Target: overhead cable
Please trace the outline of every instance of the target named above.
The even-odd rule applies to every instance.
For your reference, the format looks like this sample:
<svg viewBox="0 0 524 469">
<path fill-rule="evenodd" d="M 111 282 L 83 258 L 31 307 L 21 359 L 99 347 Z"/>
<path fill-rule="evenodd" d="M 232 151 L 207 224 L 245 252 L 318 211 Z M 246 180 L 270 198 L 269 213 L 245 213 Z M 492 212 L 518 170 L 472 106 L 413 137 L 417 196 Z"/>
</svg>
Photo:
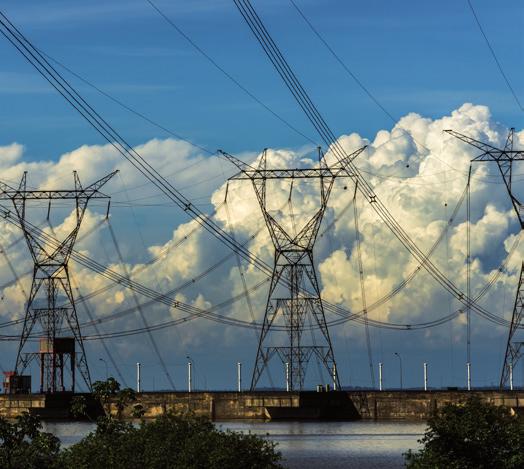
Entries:
<svg viewBox="0 0 524 469">
<path fill-rule="evenodd" d="M 476 23 L 482 35 L 491 54 L 500 73 L 503 78 L 505 83 L 513 97 L 518 107 L 522 111 L 524 111 L 524 108 L 521 103 L 508 78 L 485 32 L 474 8 L 470 0 L 466 0 L 472 13 Z"/>
</svg>

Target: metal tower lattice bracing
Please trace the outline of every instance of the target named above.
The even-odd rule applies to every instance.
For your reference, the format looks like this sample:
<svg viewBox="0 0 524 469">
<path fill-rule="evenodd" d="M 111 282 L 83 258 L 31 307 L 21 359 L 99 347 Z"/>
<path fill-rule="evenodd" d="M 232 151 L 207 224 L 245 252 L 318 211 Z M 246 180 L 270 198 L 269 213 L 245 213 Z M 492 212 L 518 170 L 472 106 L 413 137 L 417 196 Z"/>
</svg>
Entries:
<svg viewBox="0 0 524 469">
<path fill-rule="evenodd" d="M 287 389 L 292 390 L 303 390 L 307 366 L 310 359 L 314 356 L 329 374 L 335 388 L 341 389 L 331 340 L 325 317 L 319 284 L 314 264 L 313 249 L 335 179 L 348 176 L 343 164 L 353 159 L 363 151 L 365 147 L 349 155 L 346 161 L 335 167 L 328 167 L 319 149 L 319 166 L 314 168 L 294 169 L 266 169 L 266 150 L 262 154 L 257 168 L 255 168 L 224 152 L 220 152 L 241 171 L 230 180 L 250 180 L 252 184 L 274 247 L 274 262 L 262 328 L 260 333 L 251 384 L 251 390 L 255 389 L 269 362 L 274 356 L 278 356 L 287 369 Z M 267 204 L 267 185 L 269 180 L 291 180 L 289 202 L 294 182 L 303 179 L 318 179 L 320 187 L 320 205 L 310 218 L 297 227 L 294 215 L 290 207 L 293 229 L 286 229 L 283 223 L 271 214 Z M 280 320 L 288 336 L 286 345 L 269 346 L 274 327 Z M 311 332 L 311 338 L 305 333 L 314 329 L 319 331 L 317 340 Z"/>
<path fill-rule="evenodd" d="M 99 190 L 116 174 L 116 170 L 84 189 L 81 184 L 76 172 L 74 172 L 74 189 L 60 190 L 27 190 L 26 183 L 27 173 L 24 173 L 18 189 L 0 182 L 0 200 L 11 200 L 34 264 L 31 288 L 27 300 L 23 328 L 20 339 L 15 368 L 15 374 L 22 374 L 33 359 L 38 360 L 40 369 L 40 392 L 53 393 L 69 390 L 75 391 L 77 369 L 89 389 L 91 385 L 90 376 L 71 285 L 68 264 L 88 203 L 92 199 L 109 199 Z M 47 243 L 35 226 L 26 219 L 28 201 L 48 201 L 48 220 L 51 207 L 51 200 L 74 200 L 74 226 L 67 236 L 57 244 Z M 27 352 L 28 340 L 33 335 L 39 337 L 39 350 L 35 352 Z M 66 376 L 67 364 L 70 370 L 70 379 Z"/>
<path fill-rule="evenodd" d="M 524 227 L 523 205 L 518 199 L 512 187 L 512 173 L 514 161 L 524 161 L 524 150 L 514 150 L 514 128 L 511 128 L 509 132 L 503 149 L 500 149 L 467 136 L 452 130 L 446 130 L 447 133 L 482 151 L 482 153 L 473 159 L 472 162 L 495 162 L 497 165 L 509 195 L 511 202 L 520 224 L 521 232 Z M 508 336 L 504 361 L 501 372 L 500 387 L 502 388 L 507 386 L 510 378 L 510 370 L 522 356 L 521 349 L 521 342 L 515 342 L 517 330 L 524 328 L 523 318 L 524 308 L 524 284 L 523 280 L 524 262 L 522 262 L 509 331 Z"/>
</svg>

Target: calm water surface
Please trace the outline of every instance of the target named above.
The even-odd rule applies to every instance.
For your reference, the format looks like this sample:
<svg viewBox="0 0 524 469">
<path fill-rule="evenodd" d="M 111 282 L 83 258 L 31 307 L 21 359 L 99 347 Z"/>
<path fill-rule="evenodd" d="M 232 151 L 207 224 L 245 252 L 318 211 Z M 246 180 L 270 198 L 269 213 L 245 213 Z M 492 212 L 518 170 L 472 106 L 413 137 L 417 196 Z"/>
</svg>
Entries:
<svg viewBox="0 0 524 469">
<path fill-rule="evenodd" d="M 404 467 L 402 452 L 419 447 L 417 441 L 425 430 L 425 423 L 389 422 L 371 422 L 365 421 L 351 422 L 218 422 L 217 427 L 244 432 L 250 432 L 275 441 L 284 458 L 284 465 L 290 469 L 327 468 L 359 468 L 366 469 L 399 468 Z M 91 424 L 74 422 L 65 423 L 45 423 L 45 429 L 57 435 L 65 446 L 75 443 L 95 427 Z"/>
</svg>

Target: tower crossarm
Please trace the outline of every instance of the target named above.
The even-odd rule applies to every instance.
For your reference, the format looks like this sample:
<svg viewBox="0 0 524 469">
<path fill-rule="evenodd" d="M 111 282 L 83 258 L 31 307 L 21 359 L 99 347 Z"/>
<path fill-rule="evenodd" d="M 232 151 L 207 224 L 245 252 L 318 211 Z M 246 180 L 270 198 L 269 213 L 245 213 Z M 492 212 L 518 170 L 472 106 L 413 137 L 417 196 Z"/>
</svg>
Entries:
<svg viewBox="0 0 524 469">
<path fill-rule="evenodd" d="M 459 132 L 449 129 L 448 129 L 443 131 L 447 133 L 470 145 L 475 147 L 483 152 L 483 154 L 488 154 L 492 152 L 498 153 L 502 150 L 493 146 L 477 140 L 470 137 Z"/>
<path fill-rule="evenodd" d="M 479 162 L 492 161 L 496 162 L 515 161 L 524 161 L 524 151 L 512 151 L 498 150 L 497 152 L 493 151 L 487 152 L 480 155 L 471 160 L 473 162 Z"/>
<path fill-rule="evenodd" d="M 85 188 L 81 184 L 76 171 L 74 171 L 74 189 L 62 190 L 27 190 L 27 172 L 24 172 L 18 190 L 4 183 L 0 183 L 0 200 L 11 200 L 23 231 L 32 257 L 36 265 L 49 262 L 59 265 L 67 263 L 73 245 L 76 240 L 84 214 L 90 199 L 95 198 L 101 198 L 105 199 L 110 197 L 98 191 L 119 171 L 115 170 Z M 50 200 L 57 199 L 67 199 L 76 201 L 76 223 L 73 229 L 58 246 L 50 246 L 40 238 L 39 233 L 35 233 L 34 227 L 26 221 L 26 201 L 43 199 Z M 5 209 L 5 213 L 0 213 L 3 217 L 12 216 L 10 212 Z"/>
<path fill-rule="evenodd" d="M 0 181 L 0 200 L 8 200 L 19 199 L 32 200 L 73 199 L 110 198 L 99 191 L 119 170 L 116 170 L 102 178 L 85 188 L 77 187 L 75 189 L 49 190 L 28 190 L 16 189 L 3 182 Z M 75 183 L 78 181 L 77 176 L 75 176 Z"/>
<path fill-rule="evenodd" d="M 78 192 L 74 190 L 30 190 L 23 193 L 16 190 L 6 190 L 0 189 L 0 200 L 12 200 L 18 198 L 28 200 L 50 200 L 57 199 L 61 200 L 68 199 L 82 199 L 101 198 L 106 199 L 111 197 L 95 190 L 91 191 L 86 190 Z"/>
<path fill-rule="evenodd" d="M 506 145 L 503 149 L 497 148 L 493 146 L 479 141 L 458 132 L 450 130 L 443 131 L 461 140 L 466 143 L 479 149 L 484 152 L 471 160 L 472 162 L 491 161 L 497 162 L 512 161 L 524 161 L 524 150 L 513 150 L 513 140 L 512 136 L 514 129 L 512 128 L 508 137 Z"/>
<path fill-rule="evenodd" d="M 218 152 L 221 155 L 229 161 L 234 165 L 240 170 L 239 174 L 243 174 L 250 171 L 255 171 L 255 168 L 244 162 L 238 158 L 224 151 L 219 149 Z"/>
<path fill-rule="evenodd" d="M 350 164 L 351 163 L 367 148 L 367 145 L 366 145 L 349 154 L 344 157 L 339 159 L 338 162 L 341 166 L 340 170 L 346 170 Z"/>
<path fill-rule="evenodd" d="M 341 175 L 342 168 L 306 168 L 304 169 L 272 169 L 260 170 L 256 169 L 243 171 L 230 178 L 230 180 L 255 180 L 284 179 L 304 179 L 325 178 L 348 177 L 347 175 Z"/>
<path fill-rule="evenodd" d="M 468 144 L 480 149 L 482 153 L 471 160 L 473 162 L 495 162 L 499 169 L 512 204 L 522 229 L 524 229 L 524 210 L 523 206 L 514 193 L 512 189 L 512 166 L 514 161 L 524 161 L 524 150 L 513 150 L 513 143 L 514 127 L 509 132 L 504 148 L 500 149 L 488 144 L 479 141 L 460 133 L 452 130 L 445 130 L 445 132 L 459 139 Z"/>
<path fill-rule="evenodd" d="M 230 180 L 258 180 L 281 179 L 301 179 L 350 177 L 346 171 L 346 166 L 350 163 L 368 147 L 363 146 L 339 161 L 336 165 L 331 167 L 324 165 L 319 167 L 307 168 L 279 168 L 267 169 L 263 163 L 260 168 L 256 168 L 242 161 L 238 158 L 221 150 L 217 151 L 241 171 L 230 178 Z"/>
<path fill-rule="evenodd" d="M 84 189 L 85 192 L 89 192 L 96 193 L 100 194 L 99 191 L 103 186 L 119 172 L 119 170 L 114 170 L 114 171 L 110 173 L 91 184 L 91 185 Z M 105 198 L 109 197 L 102 194 L 101 193 Z"/>
<path fill-rule="evenodd" d="M 15 189 L 9 185 L 2 181 L 0 181 L 0 193 L 10 192 L 11 191 L 16 192 L 16 189 Z"/>
</svg>

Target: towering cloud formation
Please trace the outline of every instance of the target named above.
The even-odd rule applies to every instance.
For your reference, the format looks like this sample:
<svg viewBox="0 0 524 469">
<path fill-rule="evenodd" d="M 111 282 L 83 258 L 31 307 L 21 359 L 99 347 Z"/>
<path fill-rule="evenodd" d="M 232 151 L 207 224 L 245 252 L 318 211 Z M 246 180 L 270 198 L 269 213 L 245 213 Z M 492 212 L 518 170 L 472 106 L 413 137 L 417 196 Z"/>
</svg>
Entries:
<svg viewBox="0 0 524 469">
<path fill-rule="evenodd" d="M 86 183 L 118 167 L 122 175 L 106 190 L 113 195 L 113 228 L 117 231 L 127 267 L 135 280 L 163 292 L 185 285 L 172 293 L 181 300 L 205 309 L 245 292 L 234 255 L 199 228 L 195 222 L 182 218 L 177 208 L 169 206 L 110 146 L 83 146 L 52 161 L 24 161 L 24 147 L 16 143 L 0 148 L 0 166 L 3 180 L 14 185 L 24 170 L 29 170 L 29 184 L 41 187 L 66 187 L 72 184 L 71 171 L 75 168 Z M 368 149 L 355 161 L 383 202 L 421 248 L 427 252 L 443 231 L 465 188 L 471 159 L 477 154 L 474 149 L 442 132 L 450 128 L 497 146 L 503 146 L 508 128 L 492 121 L 488 107 L 465 104 L 448 116 L 433 120 L 412 113 L 402 118 L 391 130 L 380 130 L 371 142 L 356 134 L 341 135 L 340 142 L 349 153 L 367 143 Z M 231 182 L 225 204 L 226 180 L 235 170 L 227 161 L 203 156 L 195 147 L 181 141 L 153 139 L 136 149 L 195 202 L 215 213 L 215 219 L 242 242 L 248 242 L 251 251 L 271 263 L 273 250 L 250 182 Z M 472 290 L 475 295 L 506 260 L 517 239 L 518 227 L 495 164 L 475 164 L 472 170 L 471 197 Z M 354 187 L 350 179 L 339 179 L 335 185 L 315 253 L 325 300 L 359 312 L 362 307 L 359 279 L 352 200 Z M 375 214 L 369 203 L 357 195 L 367 299 L 370 305 L 394 289 L 418 267 L 416 262 Z M 421 270 L 402 290 L 382 306 L 370 309 L 369 317 L 383 321 L 410 324 L 432 320 L 460 307 L 428 274 Z M 5 258 L 1 257 L 0 282 L 4 285 L 0 310 L 3 321 L 23 316 L 24 290 L 29 287 L 30 260 L 23 242 L 14 243 L 21 235 L 14 227 L 1 222 L 0 243 L 22 281 L 16 285 Z M 159 336 L 165 349 L 179 352 L 193 346 L 208 351 L 210 338 L 226 346 L 240 339 L 252 349 L 254 336 L 201 319 L 184 324 L 182 334 L 173 329 Z M 314 183 L 294 184 L 290 205 L 288 183 L 273 182 L 268 188 L 268 204 L 291 230 L 315 210 L 318 202 L 318 187 Z M 466 228 L 464 204 L 432 256 L 434 263 L 459 286 L 466 289 Z M 94 207 L 87 213 L 82 233 L 90 233 L 98 223 L 101 227 L 82 239 L 76 248 L 124 273 L 103 223 L 105 208 Z M 506 268 L 480 303 L 497 315 L 509 315 L 523 251 L 519 246 L 513 253 Z M 248 321 L 261 320 L 268 286 L 253 287 L 265 279 L 262 274 L 242 261 L 241 270 L 251 291 L 252 313 L 243 298 L 226 306 L 219 313 Z M 135 305 L 132 297 L 125 288 L 117 286 L 90 299 L 90 307 L 99 318 Z M 305 153 L 287 149 L 268 150 L 268 167 L 297 167 L 317 164 L 315 150 Z M 74 265 L 74 278 L 84 296 L 108 283 L 85 269 Z M 184 313 L 153 303 L 145 308 L 151 324 L 181 317 Z M 440 347 L 449 345 L 449 329 L 438 327 L 424 333 L 425 347 Z M 99 325 L 102 330 L 117 330 L 141 326 L 135 312 Z M 502 347 L 506 330 L 480 320 L 474 322 L 473 336 L 497 336 Z M 349 336 L 362 345 L 362 328 L 346 324 L 331 331 L 335 337 Z M 463 314 L 453 321 L 452 340 L 459 343 L 464 335 Z M 53 228 L 58 237 L 72 221 L 63 207 L 56 208 L 66 218 Z M 45 206 L 29 214 L 45 227 Z M 524 146 L 524 130 L 515 134 L 515 146 Z M 137 336 L 133 347 L 145 347 L 146 336 Z M 516 190 L 523 175 L 517 166 L 514 177 Z M 136 232 L 142 218 L 155 221 Z M 257 153 L 247 153 L 239 156 L 252 163 Z M 327 152 L 328 164 L 336 164 L 331 155 Z M 160 259 L 149 267 L 145 264 L 156 258 Z M 328 314 L 328 321 L 338 318 Z"/>
</svg>

